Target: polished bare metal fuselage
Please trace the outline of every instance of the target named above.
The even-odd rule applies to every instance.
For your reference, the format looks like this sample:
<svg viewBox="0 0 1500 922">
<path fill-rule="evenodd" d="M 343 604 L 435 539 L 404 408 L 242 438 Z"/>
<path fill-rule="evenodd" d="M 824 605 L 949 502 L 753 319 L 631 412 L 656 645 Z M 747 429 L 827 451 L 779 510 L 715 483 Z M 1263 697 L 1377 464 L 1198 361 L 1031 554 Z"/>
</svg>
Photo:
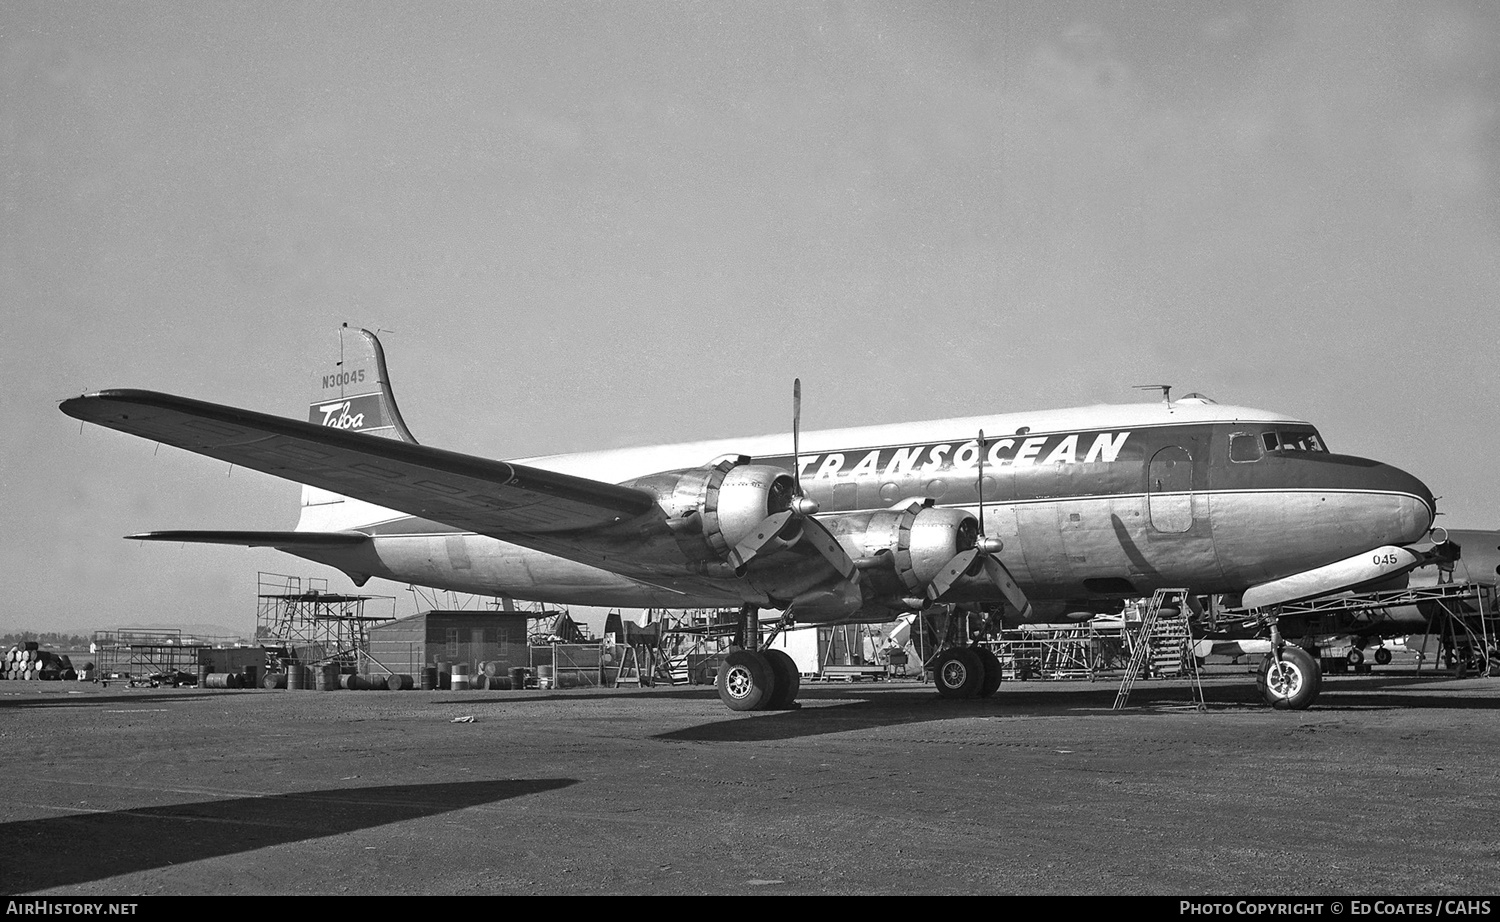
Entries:
<svg viewBox="0 0 1500 922">
<path fill-rule="evenodd" d="M 1434 516 L 1432 495 L 1417 479 L 1388 465 L 1319 451 L 1262 451 L 1256 458 L 1231 458 L 1230 439 L 1308 424 L 1262 412 L 1212 406 L 1106 408 L 807 434 L 799 457 L 802 483 L 825 522 L 861 510 L 882 509 L 916 496 L 978 514 L 982 476 L 984 532 L 1004 542 L 999 556 L 1029 597 L 1039 602 L 1038 617 L 1169 587 L 1185 587 L 1202 594 L 1232 593 L 1383 545 L 1418 541 Z M 292 552 L 339 568 L 359 579 L 378 577 L 460 591 L 566 604 L 630 607 L 717 607 L 743 604 L 776 605 L 755 579 L 706 579 L 675 555 L 671 536 L 652 536 L 630 521 L 567 542 L 590 541 L 595 553 L 616 553 L 653 561 L 650 580 L 626 577 L 570 558 L 556 535 L 515 544 L 314 492 L 305 502 L 299 530 L 358 529 L 374 539 L 349 549 L 303 549 Z M 761 450 L 754 462 L 792 470 L 782 437 L 763 438 L 532 459 L 531 464 L 617 482 L 655 471 L 706 464 L 717 452 Z M 975 579 L 955 585 L 949 601 L 992 601 L 993 587 Z M 979 444 L 978 428 L 997 433 Z"/>
</svg>

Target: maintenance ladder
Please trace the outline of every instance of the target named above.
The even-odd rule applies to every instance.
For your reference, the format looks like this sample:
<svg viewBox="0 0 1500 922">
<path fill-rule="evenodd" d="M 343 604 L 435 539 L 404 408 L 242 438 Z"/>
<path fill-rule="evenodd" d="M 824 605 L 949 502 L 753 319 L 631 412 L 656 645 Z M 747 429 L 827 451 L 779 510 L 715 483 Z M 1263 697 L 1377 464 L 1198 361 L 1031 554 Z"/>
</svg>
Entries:
<svg viewBox="0 0 1500 922">
<path fill-rule="evenodd" d="M 1112 709 L 1118 710 L 1124 707 L 1136 679 L 1144 670 L 1149 658 L 1180 657 L 1187 667 L 1194 697 L 1191 708 L 1202 711 L 1206 705 L 1193 649 L 1191 633 L 1185 613 L 1188 589 L 1157 589 L 1143 615 L 1137 634 L 1133 638 L 1132 654 Z M 1158 618 L 1166 607 L 1174 607 L 1178 614 L 1168 616 L 1160 628 L 1156 627 Z"/>
</svg>

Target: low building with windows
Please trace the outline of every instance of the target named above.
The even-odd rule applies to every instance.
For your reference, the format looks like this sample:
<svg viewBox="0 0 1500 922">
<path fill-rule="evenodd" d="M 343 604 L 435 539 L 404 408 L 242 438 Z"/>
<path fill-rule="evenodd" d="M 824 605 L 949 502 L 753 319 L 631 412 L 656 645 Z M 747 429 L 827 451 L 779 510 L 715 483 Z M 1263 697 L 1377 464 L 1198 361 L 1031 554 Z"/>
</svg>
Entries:
<svg viewBox="0 0 1500 922">
<path fill-rule="evenodd" d="M 529 667 L 528 640 L 528 621 L 536 613 L 489 610 L 431 610 L 370 627 L 366 661 L 362 670 L 368 674 L 407 674 L 418 678 L 429 668 L 441 675 L 457 673 L 463 675 L 507 675 L 512 668 Z"/>
</svg>

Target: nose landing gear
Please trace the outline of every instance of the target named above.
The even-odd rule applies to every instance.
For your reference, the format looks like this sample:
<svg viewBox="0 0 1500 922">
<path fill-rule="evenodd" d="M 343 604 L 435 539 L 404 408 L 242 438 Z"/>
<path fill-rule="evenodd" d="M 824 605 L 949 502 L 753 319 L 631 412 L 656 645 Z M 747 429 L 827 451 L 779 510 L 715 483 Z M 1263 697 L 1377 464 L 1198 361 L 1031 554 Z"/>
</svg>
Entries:
<svg viewBox="0 0 1500 922">
<path fill-rule="evenodd" d="M 1266 703 L 1277 709 L 1300 710 L 1308 708 L 1318 695 L 1321 687 L 1321 673 L 1318 662 L 1311 654 L 1299 647 L 1289 645 L 1265 655 L 1257 675 L 1257 687 Z"/>
</svg>

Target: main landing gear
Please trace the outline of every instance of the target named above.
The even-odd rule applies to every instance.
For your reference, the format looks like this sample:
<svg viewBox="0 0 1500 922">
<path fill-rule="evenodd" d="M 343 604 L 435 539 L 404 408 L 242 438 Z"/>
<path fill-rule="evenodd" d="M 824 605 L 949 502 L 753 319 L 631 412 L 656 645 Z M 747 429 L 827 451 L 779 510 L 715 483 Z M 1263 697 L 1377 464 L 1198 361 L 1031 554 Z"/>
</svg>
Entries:
<svg viewBox="0 0 1500 922">
<path fill-rule="evenodd" d="M 718 674 L 717 687 L 720 698 L 729 708 L 739 711 L 791 709 L 795 707 L 795 699 L 800 689 L 800 675 L 794 661 L 785 652 L 773 649 L 761 651 L 735 649 L 727 654 Z"/>
<path fill-rule="evenodd" d="M 1358 666 L 1363 664 L 1365 660 L 1365 653 L 1360 647 L 1351 647 L 1346 656 L 1346 662 L 1351 666 Z M 1390 650 L 1383 645 L 1377 647 L 1373 652 L 1373 658 L 1376 664 L 1387 665 L 1392 661 L 1392 655 Z"/>
<path fill-rule="evenodd" d="M 800 689 L 800 674 L 794 660 L 784 651 L 772 649 L 755 649 L 759 640 L 758 608 L 746 605 L 741 611 L 735 645 L 724 659 L 718 673 L 717 689 L 723 704 L 736 711 L 785 710 L 797 708 L 795 700 Z"/>
<path fill-rule="evenodd" d="M 955 647 L 941 652 L 932 662 L 934 680 L 940 697 L 955 699 L 970 698 L 988 698 L 996 692 L 1001 682 L 1001 666 L 995 654 L 986 648 L 977 645 L 968 647 Z"/>
</svg>

